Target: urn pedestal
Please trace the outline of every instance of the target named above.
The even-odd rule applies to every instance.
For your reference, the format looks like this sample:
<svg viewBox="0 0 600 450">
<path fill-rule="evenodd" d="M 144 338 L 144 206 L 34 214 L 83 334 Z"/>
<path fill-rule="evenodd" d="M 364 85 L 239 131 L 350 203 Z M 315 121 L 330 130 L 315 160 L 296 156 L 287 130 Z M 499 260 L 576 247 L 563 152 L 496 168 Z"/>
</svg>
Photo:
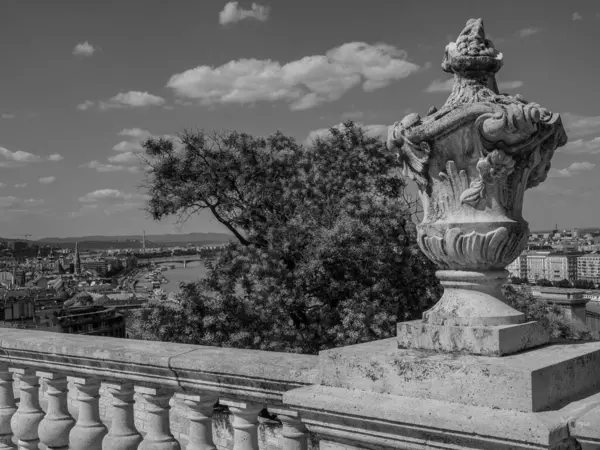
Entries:
<svg viewBox="0 0 600 450">
<path fill-rule="evenodd" d="M 505 303 L 501 288 L 508 276 L 505 267 L 517 257 L 525 247 L 529 233 L 528 225 L 521 215 L 525 190 L 543 182 L 550 167 L 550 160 L 556 148 L 566 143 L 567 139 L 559 115 L 523 98 L 499 93 L 494 74 L 502 67 L 502 55 L 485 36 L 482 20 L 471 19 L 455 43 L 447 45 L 442 69 L 454 75 L 453 91 L 439 112 L 434 106 L 425 118 L 413 113 L 389 128 L 388 147 L 402 160 L 404 173 L 417 183 L 423 207 L 423 219 L 418 228 L 418 243 L 424 254 L 440 268 L 437 274 L 445 291 L 439 302 L 418 321 L 398 323 L 397 338 L 399 347 L 500 356 L 548 343 L 549 336 L 539 323 L 527 322 L 523 314 Z"/>
</svg>

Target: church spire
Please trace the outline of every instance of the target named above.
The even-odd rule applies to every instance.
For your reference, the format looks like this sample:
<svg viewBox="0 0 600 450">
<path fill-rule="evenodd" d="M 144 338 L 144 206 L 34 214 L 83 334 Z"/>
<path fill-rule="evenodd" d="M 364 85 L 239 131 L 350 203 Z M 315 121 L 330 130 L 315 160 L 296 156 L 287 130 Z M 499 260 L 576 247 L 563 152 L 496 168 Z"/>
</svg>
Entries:
<svg viewBox="0 0 600 450">
<path fill-rule="evenodd" d="M 81 261 L 78 247 L 78 243 L 77 241 L 75 246 L 74 265 L 74 272 L 77 276 L 81 274 Z"/>
</svg>

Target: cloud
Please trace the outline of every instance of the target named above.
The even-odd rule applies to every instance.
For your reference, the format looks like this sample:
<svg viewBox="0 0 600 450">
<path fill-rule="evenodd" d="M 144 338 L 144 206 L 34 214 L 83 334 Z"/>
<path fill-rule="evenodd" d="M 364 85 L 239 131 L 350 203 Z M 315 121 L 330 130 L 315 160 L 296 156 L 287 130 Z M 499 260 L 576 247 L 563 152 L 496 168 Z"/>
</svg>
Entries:
<svg viewBox="0 0 600 450">
<path fill-rule="evenodd" d="M 44 160 L 41 156 L 33 154 L 29 152 L 21 151 L 17 151 L 13 152 L 3 147 L 0 147 L 0 167 L 7 168 L 12 168 L 21 167 L 27 164 L 40 162 Z"/>
<path fill-rule="evenodd" d="M 80 110 L 84 111 L 94 106 L 94 102 L 89 100 L 87 100 L 77 105 L 77 109 Z"/>
<path fill-rule="evenodd" d="M 15 114 L 9 113 L 2 113 L 1 115 L 0 113 L 0 118 L 3 119 L 13 119 L 17 116 Z"/>
<path fill-rule="evenodd" d="M 113 156 L 109 157 L 108 160 L 110 163 L 125 164 L 136 163 L 140 161 L 139 157 L 139 153 L 131 152 L 123 152 Z"/>
<path fill-rule="evenodd" d="M 0 188 L 2 188 L 6 187 L 6 184 L 2 182 L 0 182 Z"/>
<path fill-rule="evenodd" d="M 224 8 L 219 14 L 219 23 L 222 25 L 238 22 L 245 19 L 254 19 L 260 21 L 267 21 L 269 13 L 269 8 L 252 2 L 251 9 L 244 9 L 240 7 L 237 1 L 231 1 L 226 4 Z"/>
<path fill-rule="evenodd" d="M 105 164 L 95 160 L 78 166 L 82 168 L 87 168 L 94 169 L 99 172 L 120 172 L 127 171 L 125 172 L 135 173 L 139 171 L 138 167 L 134 166 L 128 167 L 121 165 Z"/>
<path fill-rule="evenodd" d="M 577 12 L 574 12 L 572 15 L 572 19 L 573 21 L 582 20 L 583 18 L 581 14 Z"/>
<path fill-rule="evenodd" d="M 596 167 L 594 163 L 586 162 L 575 162 L 568 167 L 564 169 L 550 169 L 547 177 L 554 178 L 558 178 L 571 177 L 581 172 L 586 171 L 592 170 Z"/>
<path fill-rule="evenodd" d="M 112 189 L 101 189 L 86 194 L 78 199 L 80 203 L 83 203 L 79 211 L 71 213 L 72 216 L 78 216 L 93 211 L 101 209 L 107 215 L 130 210 L 136 208 L 141 209 L 150 197 L 146 194 L 132 193 L 127 193 L 120 190 Z"/>
<path fill-rule="evenodd" d="M 12 168 L 21 167 L 27 164 L 34 163 L 38 163 L 46 160 L 51 161 L 59 161 L 64 158 L 58 154 L 53 154 L 47 157 L 44 157 L 20 150 L 14 152 L 0 146 L 0 167 L 7 168 Z"/>
<path fill-rule="evenodd" d="M 516 33 L 519 37 L 524 38 L 531 36 L 540 32 L 541 30 L 540 28 L 534 27 L 527 27 L 519 30 Z"/>
<path fill-rule="evenodd" d="M 56 162 L 60 161 L 64 159 L 60 154 L 52 154 L 48 157 L 49 161 L 53 161 Z"/>
<path fill-rule="evenodd" d="M 437 79 L 428 85 L 424 92 L 431 93 L 448 93 L 452 91 L 454 80 L 452 77 L 444 81 Z M 516 89 L 522 87 L 524 83 L 521 81 L 508 81 L 504 82 L 499 82 L 498 85 L 499 91 Z"/>
<path fill-rule="evenodd" d="M 146 92 L 134 91 L 127 91 L 129 92 L 119 93 L 105 101 L 101 101 L 95 102 L 88 100 L 78 105 L 77 109 L 84 111 L 96 106 L 101 110 L 128 108 L 140 108 L 154 106 L 161 106 L 165 104 L 164 98 Z"/>
<path fill-rule="evenodd" d="M 146 200 L 150 198 L 146 195 L 142 194 L 136 194 L 126 193 L 122 191 L 114 189 L 101 189 L 91 192 L 90 192 L 79 198 L 79 201 L 83 203 L 97 202 L 97 201 L 110 199 L 127 200 Z"/>
<path fill-rule="evenodd" d="M 38 182 L 42 184 L 49 184 L 53 183 L 56 179 L 56 177 L 54 176 L 49 176 L 45 177 L 42 177 L 38 179 Z"/>
<path fill-rule="evenodd" d="M 13 186 L 16 188 L 22 188 L 27 187 L 28 183 L 18 183 Z"/>
<path fill-rule="evenodd" d="M 577 139 L 569 142 L 563 147 L 557 150 L 562 153 L 573 154 L 595 154 L 600 153 L 600 137 L 597 137 L 590 140 L 581 139 Z"/>
<path fill-rule="evenodd" d="M 36 199 L 30 198 L 26 199 L 13 196 L 5 196 L 0 198 L 0 208 L 5 209 L 10 208 L 23 210 L 32 207 L 36 207 L 44 204 L 44 199 Z"/>
<path fill-rule="evenodd" d="M 374 137 L 387 138 L 388 130 L 389 126 L 380 124 L 366 125 L 357 122 L 356 125 L 362 128 L 366 135 Z M 308 144 L 312 142 L 318 138 L 324 138 L 328 136 L 331 128 L 322 128 L 320 129 L 314 130 L 309 133 L 305 141 Z M 332 127 L 342 130 L 346 127 L 341 123 Z"/>
<path fill-rule="evenodd" d="M 562 121 L 569 138 L 573 138 L 587 136 L 593 134 L 600 134 L 600 116 L 586 116 L 570 113 L 561 114 Z"/>
<path fill-rule="evenodd" d="M 361 84 L 364 91 L 369 92 L 385 87 L 395 81 L 408 77 L 419 69 L 418 65 L 408 61 L 405 52 L 391 45 L 381 43 L 372 45 L 362 42 L 351 42 L 331 49 L 323 55 L 309 56 L 283 64 L 272 60 L 245 59 L 233 60 L 218 67 L 200 66 L 171 76 L 167 84 L 179 97 L 196 100 L 202 105 L 225 104 L 244 104 L 262 101 L 283 101 L 289 103 L 291 110 L 304 110 L 329 102 L 336 101 L 351 89 Z"/>
<path fill-rule="evenodd" d="M 122 141 L 113 146 L 113 150 L 120 152 L 124 152 L 141 151 L 144 149 L 139 141 Z"/>
<path fill-rule="evenodd" d="M 97 50 L 97 49 L 93 47 L 88 41 L 84 41 L 86 42 L 79 43 L 76 45 L 73 51 L 73 55 L 80 56 L 88 57 L 93 55 Z"/>
<path fill-rule="evenodd" d="M 127 128 L 122 130 L 117 134 L 124 136 L 141 139 L 148 138 L 152 135 L 149 131 L 143 129 L 137 128 Z"/>
</svg>

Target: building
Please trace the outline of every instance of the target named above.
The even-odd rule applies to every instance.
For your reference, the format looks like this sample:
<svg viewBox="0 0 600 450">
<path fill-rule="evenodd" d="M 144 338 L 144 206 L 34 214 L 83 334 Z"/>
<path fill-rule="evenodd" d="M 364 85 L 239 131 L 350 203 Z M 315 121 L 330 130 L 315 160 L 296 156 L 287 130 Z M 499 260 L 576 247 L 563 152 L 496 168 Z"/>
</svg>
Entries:
<svg viewBox="0 0 600 450">
<path fill-rule="evenodd" d="M 520 254 L 513 262 L 509 264 L 506 268 L 509 272 L 511 277 L 521 278 L 523 279 L 527 278 L 527 257 L 525 253 Z"/>
<path fill-rule="evenodd" d="M 34 316 L 34 301 L 32 297 L 24 297 L 20 298 L 9 298 L 0 303 L 0 320 L 4 321 L 27 320 L 32 320 Z"/>
<path fill-rule="evenodd" d="M 29 244 L 27 242 L 17 241 L 12 241 L 8 243 L 8 248 L 14 251 L 16 251 L 25 250 L 29 248 Z"/>
<path fill-rule="evenodd" d="M 79 306 L 66 309 L 58 316 L 58 325 L 63 333 L 101 336 L 118 337 L 126 337 L 125 324 L 125 318 L 113 308 L 108 308 L 101 305 L 92 305 L 90 306 Z"/>
<path fill-rule="evenodd" d="M 577 261 L 580 254 L 578 253 L 551 253 L 545 258 L 546 272 L 546 278 L 551 281 L 559 281 L 565 279 L 571 281 L 575 281 L 577 278 Z"/>
<path fill-rule="evenodd" d="M 81 264 L 84 270 L 95 271 L 101 276 L 105 276 L 108 272 L 108 264 L 106 260 L 100 259 L 95 260 L 84 260 Z"/>
<path fill-rule="evenodd" d="M 548 251 L 534 251 L 536 252 L 531 252 L 526 255 L 527 261 L 527 278 L 529 282 L 535 282 L 540 279 L 546 279 L 548 278 L 546 262 L 545 261 L 546 257 L 552 252 Z"/>
<path fill-rule="evenodd" d="M 578 279 L 591 281 L 595 283 L 600 283 L 600 253 L 589 253 L 591 254 L 581 255 L 577 260 L 577 275 Z"/>
</svg>

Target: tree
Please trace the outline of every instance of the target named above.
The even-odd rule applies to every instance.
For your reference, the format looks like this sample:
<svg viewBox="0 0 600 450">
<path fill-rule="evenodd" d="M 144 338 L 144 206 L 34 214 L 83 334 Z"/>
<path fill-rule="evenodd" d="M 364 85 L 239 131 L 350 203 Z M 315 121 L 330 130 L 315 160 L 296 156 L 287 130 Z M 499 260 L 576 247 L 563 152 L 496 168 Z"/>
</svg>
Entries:
<svg viewBox="0 0 600 450">
<path fill-rule="evenodd" d="M 547 279 L 543 278 L 536 280 L 536 284 L 543 287 L 550 287 L 552 286 L 552 282 L 551 282 Z"/>
<path fill-rule="evenodd" d="M 554 286 L 560 288 L 571 288 L 572 286 L 571 282 L 570 281 L 566 279 L 562 279 L 553 283 Z"/>
<path fill-rule="evenodd" d="M 559 306 L 546 304 L 543 300 L 533 297 L 530 293 L 516 288 L 510 285 L 505 285 L 503 288 L 506 302 L 512 307 L 525 314 L 526 321 L 541 321 L 549 332 L 552 338 L 557 339 L 584 340 L 592 340 L 591 332 L 583 325 L 565 316 Z"/>
<path fill-rule="evenodd" d="M 435 268 L 416 247 L 413 220 L 416 202 L 407 196 L 398 161 L 381 140 L 366 135 L 350 121 L 340 129 L 331 129 L 330 135 L 305 148 L 279 132 L 265 139 L 234 132 L 209 136 L 201 132 L 182 134 L 180 149 L 166 139 L 151 139 L 144 143 L 148 167 L 146 187 L 150 196 L 148 210 L 155 219 L 177 214 L 181 220 L 201 211 L 207 210 L 236 237 L 237 241 L 225 248 L 214 262 L 210 262 L 208 276 L 192 287 L 185 287 L 179 296 L 177 305 L 157 306 L 136 316 L 136 326 L 142 338 L 191 342 L 200 344 L 314 353 L 323 349 L 394 336 L 397 321 L 417 318 L 438 299 L 442 289 L 434 275 Z"/>
<path fill-rule="evenodd" d="M 574 283 L 574 287 L 580 289 L 595 289 L 595 286 L 593 282 L 589 280 L 575 280 Z"/>
</svg>

